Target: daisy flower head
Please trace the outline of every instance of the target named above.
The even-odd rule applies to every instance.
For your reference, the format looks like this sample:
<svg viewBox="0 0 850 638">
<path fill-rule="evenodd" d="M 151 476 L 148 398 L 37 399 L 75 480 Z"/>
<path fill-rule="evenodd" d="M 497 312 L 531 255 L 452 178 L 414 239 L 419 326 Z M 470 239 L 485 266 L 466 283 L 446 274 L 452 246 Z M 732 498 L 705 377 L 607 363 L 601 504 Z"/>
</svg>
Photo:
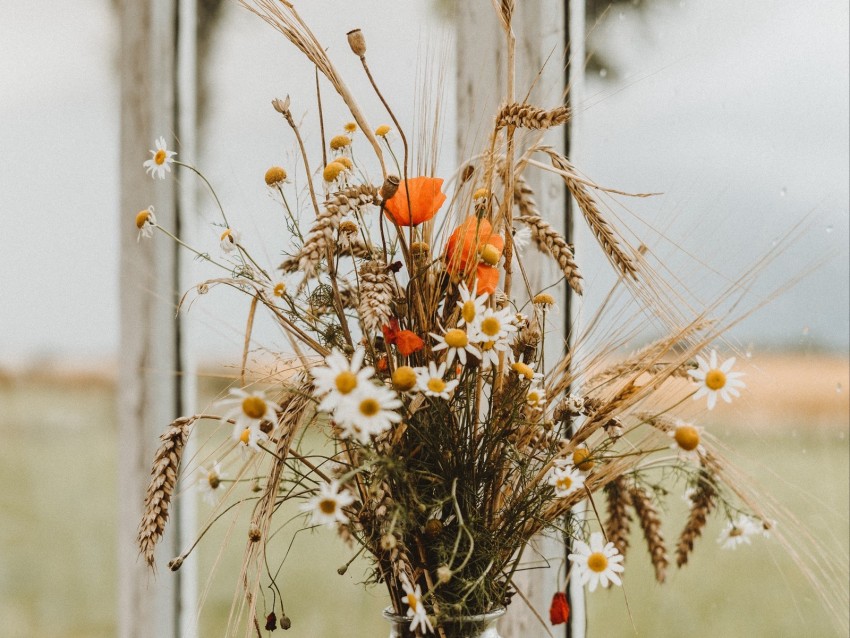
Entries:
<svg viewBox="0 0 850 638">
<path fill-rule="evenodd" d="M 171 171 L 170 164 L 174 162 L 173 158 L 177 152 L 168 151 L 164 137 L 161 136 L 155 140 L 154 149 L 150 150 L 152 157 L 144 162 L 143 166 L 147 172 L 154 178 L 165 179 L 165 173 Z"/>
<path fill-rule="evenodd" d="M 535 411 L 540 411 L 544 410 L 546 403 L 545 390 L 536 383 L 532 383 L 526 394 L 526 404 Z"/>
<path fill-rule="evenodd" d="M 579 568 L 582 585 L 587 585 L 590 592 L 595 591 L 596 587 L 601 584 L 603 588 L 607 588 L 611 582 L 621 586 L 621 580 L 618 574 L 625 570 L 622 564 L 623 558 L 612 542 L 605 543 L 602 532 L 595 532 L 591 534 L 589 545 L 582 541 L 576 540 L 574 545 L 576 553 L 569 554 L 568 559 Z"/>
<path fill-rule="evenodd" d="M 142 237 L 149 238 L 153 235 L 153 230 L 156 225 L 156 219 L 154 215 L 154 209 L 152 205 L 147 208 L 138 212 L 135 218 L 135 223 L 138 230 L 137 241 L 139 241 Z"/>
<path fill-rule="evenodd" d="M 554 491 L 556 498 L 563 498 L 573 493 L 581 488 L 584 484 L 585 479 L 584 475 L 579 472 L 577 468 L 568 466 L 564 464 L 554 466 L 550 471 L 548 479 L 549 484 L 555 488 Z"/>
<path fill-rule="evenodd" d="M 210 505 L 214 505 L 218 494 L 223 491 L 222 481 L 227 477 L 222 471 L 220 463 L 214 461 L 212 467 L 208 469 L 202 466 L 198 468 L 197 485 L 198 489 L 203 495 L 205 501 Z"/>
<path fill-rule="evenodd" d="M 263 391 L 248 392 L 242 389 L 234 389 L 230 391 L 231 397 L 218 402 L 217 406 L 226 410 L 223 417 L 234 420 L 233 438 L 240 441 L 245 429 L 260 431 L 260 426 L 263 421 L 274 423 L 275 414 L 283 409 L 278 404 L 266 399 Z"/>
<path fill-rule="evenodd" d="M 437 340 L 438 345 L 431 349 L 435 352 L 440 350 L 447 349 L 447 363 L 450 367 L 456 356 L 464 367 L 467 363 L 467 353 L 481 359 L 480 353 L 471 343 L 468 332 L 465 330 L 454 328 L 446 331 L 445 335 L 430 334 Z"/>
<path fill-rule="evenodd" d="M 460 381 L 456 379 L 449 381 L 445 381 L 446 365 L 445 361 L 438 367 L 433 361 L 429 363 L 428 368 L 422 367 L 416 369 L 418 389 L 426 395 L 444 399 L 449 399 L 452 392 Z"/>
<path fill-rule="evenodd" d="M 257 427 L 246 427 L 240 431 L 234 430 L 234 437 L 241 446 L 243 452 L 261 452 L 260 441 L 268 441 L 269 438 L 267 434 Z"/>
<path fill-rule="evenodd" d="M 327 395 L 319 406 L 319 410 L 330 411 L 334 409 L 343 398 L 367 383 L 374 376 L 374 368 L 362 366 L 365 355 L 365 349 L 360 347 L 355 350 L 350 362 L 340 350 L 334 350 L 325 358 L 325 367 L 316 367 L 311 370 L 314 381 L 314 386 L 319 396 Z"/>
<path fill-rule="evenodd" d="M 410 632 L 415 632 L 419 627 L 423 633 L 434 632 L 433 627 L 428 617 L 427 612 L 422 602 L 422 596 L 420 584 L 413 587 L 405 573 L 402 573 L 401 578 L 402 587 L 405 593 L 404 601 L 408 606 L 407 617 L 411 619 L 411 623 L 409 628 Z"/>
<path fill-rule="evenodd" d="M 695 426 L 689 423 L 677 421 L 675 425 L 667 434 L 674 440 L 670 447 L 679 450 L 682 457 L 693 459 L 705 454 L 705 449 L 701 442 L 703 428 Z"/>
<path fill-rule="evenodd" d="M 728 521 L 717 540 L 722 549 L 734 549 L 743 544 L 751 544 L 751 536 L 762 532 L 764 526 L 759 522 L 755 521 L 748 516 L 742 514 L 737 519 Z"/>
<path fill-rule="evenodd" d="M 372 435 L 377 435 L 389 429 L 393 423 L 401 422 L 401 416 L 395 411 L 403 405 L 395 392 L 389 388 L 371 383 L 366 383 L 342 398 L 333 413 L 333 419 L 342 429 L 342 437 L 355 439 L 364 445 L 368 444 Z"/>
<path fill-rule="evenodd" d="M 710 411 L 715 407 L 718 396 L 728 403 L 735 397 L 741 396 L 738 389 L 746 386 L 740 378 L 744 373 L 732 370 L 736 360 L 734 356 L 719 364 L 716 350 L 712 350 L 708 360 L 699 355 L 696 357 L 698 364 L 698 370 L 691 370 L 687 373 L 699 383 L 699 389 L 694 396 L 695 401 L 707 395 L 707 406 Z"/>
<path fill-rule="evenodd" d="M 477 319 L 484 313 L 489 295 L 484 293 L 476 297 L 471 293 L 465 282 L 463 282 L 457 288 L 461 299 L 456 303 L 461 312 L 458 326 L 468 325 L 475 325 Z"/>
<path fill-rule="evenodd" d="M 287 289 L 286 282 L 281 280 L 269 285 L 267 289 L 269 298 L 274 302 L 277 303 L 283 300 L 286 295 Z"/>
<path fill-rule="evenodd" d="M 382 124 L 377 127 L 374 132 L 376 136 L 386 138 L 387 135 L 392 131 L 391 127 L 385 124 Z"/>
<path fill-rule="evenodd" d="M 311 523 L 315 525 L 323 525 L 332 529 L 338 523 L 346 523 L 350 521 L 342 509 L 352 504 L 355 500 L 351 493 L 344 489 L 340 490 L 340 486 L 338 480 L 331 480 L 331 482 L 321 484 L 317 495 L 301 506 L 301 510 L 311 514 Z"/>
<path fill-rule="evenodd" d="M 518 256 L 518 252 L 521 251 L 531 243 L 531 231 L 528 226 L 524 226 L 521 228 L 513 231 L 513 244 L 515 257 Z"/>
<path fill-rule="evenodd" d="M 497 311 L 487 307 L 473 325 L 475 329 L 475 334 L 474 338 L 476 342 L 481 341 L 495 341 L 506 340 L 510 334 L 516 332 L 517 328 L 513 323 L 514 317 L 511 313 L 509 308 L 505 308 Z"/>
<path fill-rule="evenodd" d="M 478 343 L 477 345 L 481 352 L 481 366 L 483 370 L 488 370 L 498 365 L 499 357 L 500 353 L 504 353 L 509 364 L 513 362 L 514 355 L 506 340 L 488 340 Z"/>
<path fill-rule="evenodd" d="M 266 172 L 264 176 L 264 180 L 267 186 L 271 188 L 275 188 L 282 185 L 287 180 L 287 172 L 283 167 L 277 166 L 271 166 Z"/>
<path fill-rule="evenodd" d="M 237 230 L 230 228 L 226 228 L 220 235 L 219 239 L 220 243 L 220 247 L 223 253 L 228 254 L 236 250 L 240 239 L 240 234 Z"/>
</svg>

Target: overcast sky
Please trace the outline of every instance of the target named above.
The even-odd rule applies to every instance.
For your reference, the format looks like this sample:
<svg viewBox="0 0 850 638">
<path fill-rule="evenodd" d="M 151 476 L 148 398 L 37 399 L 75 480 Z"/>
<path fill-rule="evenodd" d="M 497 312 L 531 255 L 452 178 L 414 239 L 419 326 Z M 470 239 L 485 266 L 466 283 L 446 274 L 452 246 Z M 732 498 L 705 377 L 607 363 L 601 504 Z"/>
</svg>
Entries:
<svg viewBox="0 0 850 638">
<path fill-rule="evenodd" d="M 596 29 L 593 41 L 612 63 L 607 78 L 589 78 L 576 130 L 575 161 L 588 176 L 606 185 L 633 191 L 664 191 L 664 198 L 632 203 L 617 216 L 640 235 L 648 226 L 665 231 L 665 237 L 648 237 L 660 253 L 671 245 L 725 268 L 730 277 L 763 254 L 798 221 L 810 215 L 798 244 L 776 260 L 777 267 L 765 277 L 765 290 L 790 279 L 824 255 L 832 256 L 818 271 L 739 328 L 741 342 L 848 347 L 848 319 L 848 4 L 843 0 L 804 3 L 788 0 L 742 2 L 659 2 L 639 17 L 633 9 L 612 12 Z M 116 26 L 109 0 L 31 3 L 0 0 L 0 235 L 4 252 L 0 277 L 0 364 L 33 357 L 108 358 L 115 355 L 118 335 L 118 232 L 134 232 L 127 220 L 136 211 L 118 211 L 117 168 L 119 109 L 115 62 Z M 275 95 L 305 93 L 312 76 L 282 37 L 245 11 L 230 9 L 209 65 L 217 71 L 204 157 L 195 159 L 217 187 L 227 209 L 243 221 L 247 234 L 264 232 L 261 217 L 274 209 L 256 181 L 268 165 L 280 162 L 284 139 L 268 101 Z M 426 3 L 326 2 L 300 3 L 333 57 L 352 63 L 343 35 L 354 26 L 382 25 L 382 38 L 371 43 L 374 69 L 404 118 L 411 115 L 413 72 L 429 38 L 445 41 L 446 25 L 434 24 Z M 237 353 L 243 312 L 219 314 L 215 305 L 193 311 L 200 335 L 218 334 Z M 579 238 L 578 254 L 590 278 L 600 257 Z M 697 269 L 686 276 L 703 277 Z"/>
</svg>

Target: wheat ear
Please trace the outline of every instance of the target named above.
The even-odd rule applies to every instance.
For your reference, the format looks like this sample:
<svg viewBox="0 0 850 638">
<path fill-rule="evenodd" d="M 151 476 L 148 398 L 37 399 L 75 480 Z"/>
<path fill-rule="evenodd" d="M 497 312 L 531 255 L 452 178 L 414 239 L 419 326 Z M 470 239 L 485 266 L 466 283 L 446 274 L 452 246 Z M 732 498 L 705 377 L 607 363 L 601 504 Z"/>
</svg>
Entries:
<svg viewBox="0 0 850 638">
<path fill-rule="evenodd" d="M 531 238 L 540 251 L 550 255 L 555 259 L 565 276 L 570 287 L 579 295 L 583 294 L 582 276 L 575 261 L 573 252 L 566 240 L 547 222 L 540 217 L 531 215 L 518 217 L 517 220 L 527 225 L 531 231 Z"/>
<path fill-rule="evenodd" d="M 496 130 L 509 126 L 520 128 L 537 130 L 550 128 L 564 124 L 569 120 L 570 114 L 569 106 L 560 106 L 550 110 L 543 109 L 524 103 L 512 103 L 502 106 L 496 118 Z"/>
<path fill-rule="evenodd" d="M 663 583 L 666 577 L 666 570 L 668 561 L 664 539 L 661 530 L 661 522 L 657 511 L 645 491 L 635 486 L 630 492 L 631 501 L 639 520 L 648 548 L 656 579 L 659 583 Z"/>
<path fill-rule="evenodd" d="M 692 504 L 687 521 L 679 539 L 676 550 L 676 559 L 677 567 L 683 567 L 688 561 L 690 553 L 693 549 L 695 540 L 700 537 L 710 514 L 714 509 L 717 493 L 714 483 L 705 469 L 700 472 L 699 480 L 691 499 Z"/>
<path fill-rule="evenodd" d="M 141 552 L 150 568 L 155 564 L 154 552 L 157 544 L 161 539 L 168 519 L 170 505 L 177 481 L 180 461 L 192 424 L 197 417 L 181 417 L 174 421 L 160 437 L 162 443 L 156 453 L 151 472 L 151 480 L 146 492 L 143 515 L 139 528 L 137 540 Z"/>
<path fill-rule="evenodd" d="M 376 332 L 384 325 L 388 323 L 391 315 L 390 305 L 394 296 L 394 288 L 393 281 L 384 262 L 376 260 L 364 263 L 359 270 L 360 281 L 358 310 L 365 332 L 370 334 Z"/>
<path fill-rule="evenodd" d="M 620 475 L 604 487 L 608 506 L 608 517 L 605 523 L 605 531 L 608 542 L 612 542 L 621 555 L 625 556 L 629 543 L 630 523 L 632 519 L 627 509 L 631 502 L 629 490 L 624 477 Z"/>
</svg>

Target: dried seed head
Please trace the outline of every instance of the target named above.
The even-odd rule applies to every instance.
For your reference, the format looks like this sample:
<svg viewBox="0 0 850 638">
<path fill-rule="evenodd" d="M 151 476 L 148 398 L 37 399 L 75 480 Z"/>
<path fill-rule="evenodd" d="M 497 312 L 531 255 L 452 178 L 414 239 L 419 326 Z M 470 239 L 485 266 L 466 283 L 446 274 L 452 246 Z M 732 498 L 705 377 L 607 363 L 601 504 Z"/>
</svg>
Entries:
<svg viewBox="0 0 850 638">
<path fill-rule="evenodd" d="M 326 165 L 323 171 L 323 179 L 327 182 L 332 182 L 336 180 L 345 169 L 345 167 L 340 162 L 333 161 Z"/>
<path fill-rule="evenodd" d="M 286 170 L 284 168 L 277 166 L 273 166 L 266 171 L 265 176 L 265 181 L 268 186 L 274 186 L 284 182 L 287 176 Z"/>
<path fill-rule="evenodd" d="M 385 201 L 393 197 L 399 188 L 400 181 L 398 176 L 392 175 L 388 175 L 385 180 L 381 188 L 380 194 L 383 200 Z"/>
<path fill-rule="evenodd" d="M 462 172 L 461 177 L 461 183 L 464 183 L 470 179 L 471 179 L 475 172 L 475 168 L 471 164 L 466 166 L 465 166 Z"/>
<path fill-rule="evenodd" d="M 276 98 L 272 100 L 272 104 L 275 110 L 281 114 L 286 115 L 289 113 L 290 103 L 290 99 L 288 95 L 284 99 Z"/>
<path fill-rule="evenodd" d="M 357 233 L 358 229 L 357 223 L 351 220 L 346 220 L 341 222 L 339 226 L 339 233 L 343 235 L 349 235 Z"/>
<path fill-rule="evenodd" d="M 331 138 L 329 143 L 331 150 L 340 150 L 350 145 L 352 140 L 346 135 L 338 135 Z"/>
<path fill-rule="evenodd" d="M 179 556 L 169 561 L 168 566 L 171 571 L 175 572 L 179 570 L 183 563 L 183 557 Z"/>
<path fill-rule="evenodd" d="M 365 55 L 366 51 L 366 45 L 365 38 L 360 29 L 356 29 L 347 33 L 348 42 L 353 52 L 362 59 Z"/>
<path fill-rule="evenodd" d="M 430 251 L 430 247 L 428 243 L 424 242 L 414 242 L 411 244 L 410 251 L 411 255 L 416 256 L 424 255 L 427 256 Z"/>
<path fill-rule="evenodd" d="M 395 549 L 397 545 L 397 541 L 396 537 L 392 534 L 389 533 L 382 536 L 380 541 L 381 548 L 385 551 L 389 551 Z"/>
<path fill-rule="evenodd" d="M 451 579 L 453 575 L 452 571 L 447 565 L 443 565 L 437 568 L 437 579 L 439 583 L 444 584 L 448 583 Z"/>
<path fill-rule="evenodd" d="M 434 518 L 427 521 L 424 527 L 424 532 L 427 536 L 431 537 L 435 537 L 440 534 L 443 528 L 443 524 L 441 520 Z"/>
<path fill-rule="evenodd" d="M 248 535 L 250 542 L 255 543 L 259 541 L 263 537 L 260 528 L 256 524 L 252 524 L 249 528 Z"/>
</svg>

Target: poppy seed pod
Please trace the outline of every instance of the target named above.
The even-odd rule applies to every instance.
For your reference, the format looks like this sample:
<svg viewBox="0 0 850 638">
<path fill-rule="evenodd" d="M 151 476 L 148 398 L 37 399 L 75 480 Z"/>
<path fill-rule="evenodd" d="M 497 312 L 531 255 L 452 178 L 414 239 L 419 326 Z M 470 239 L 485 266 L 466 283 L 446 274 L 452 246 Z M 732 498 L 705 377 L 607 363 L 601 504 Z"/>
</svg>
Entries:
<svg viewBox="0 0 850 638">
<path fill-rule="evenodd" d="M 380 193 L 383 200 L 385 201 L 393 197 L 398 190 L 400 182 L 399 177 L 392 175 L 388 175 L 383 184 Z"/>
<path fill-rule="evenodd" d="M 356 29 L 347 33 L 348 42 L 353 52 L 361 58 L 365 57 L 366 47 L 365 38 L 360 29 Z"/>
</svg>

